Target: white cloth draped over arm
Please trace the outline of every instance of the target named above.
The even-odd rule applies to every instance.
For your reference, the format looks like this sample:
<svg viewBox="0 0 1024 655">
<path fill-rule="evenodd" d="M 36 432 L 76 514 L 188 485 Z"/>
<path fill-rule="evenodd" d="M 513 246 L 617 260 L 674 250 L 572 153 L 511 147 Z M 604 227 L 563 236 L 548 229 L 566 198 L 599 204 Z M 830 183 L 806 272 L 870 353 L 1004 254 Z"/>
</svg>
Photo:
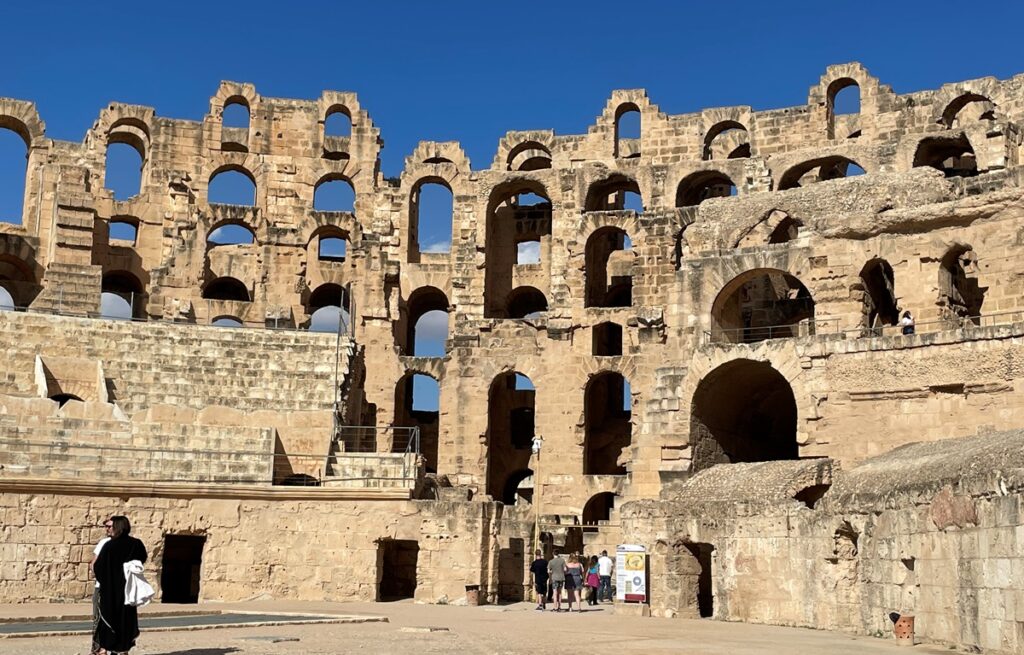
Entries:
<svg viewBox="0 0 1024 655">
<path fill-rule="evenodd" d="M 153 587 L 148 583 L 143 575 L 143 564 L 138 560 L 133 560 L 125 562 L 123 566 L 126 583 L 125 590 L 125 605 L 140 607 L 146 605 L 151 601 L 155 594 Z"/>
</svg>

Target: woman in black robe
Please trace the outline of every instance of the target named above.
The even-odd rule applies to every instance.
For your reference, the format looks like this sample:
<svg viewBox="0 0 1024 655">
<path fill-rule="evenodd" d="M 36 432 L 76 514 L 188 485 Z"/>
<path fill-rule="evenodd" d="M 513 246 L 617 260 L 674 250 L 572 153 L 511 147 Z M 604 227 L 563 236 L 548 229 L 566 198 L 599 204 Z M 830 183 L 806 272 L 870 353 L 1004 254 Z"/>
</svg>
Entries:
<svg viewBox="0 0 1024 655">
<path fill-rule="evenodd" d="M 125 516 L 115 516 L 110 519 L 112 524 L 111 539 L 103 547 L 94 565 L 96 578 L 100 585 L 99 602 L 100 618 L 93 640 L 110 654 L 128 652 L 134 645 L 139 633 L 137 607 L 125 604 L 125 592 L 126 580 L 123 568 L 124 563 L 135 560 L 145 563 L 147 559 L 147 552 L 142 542 L 130 535 L 130 523 Z"/>
</svg>

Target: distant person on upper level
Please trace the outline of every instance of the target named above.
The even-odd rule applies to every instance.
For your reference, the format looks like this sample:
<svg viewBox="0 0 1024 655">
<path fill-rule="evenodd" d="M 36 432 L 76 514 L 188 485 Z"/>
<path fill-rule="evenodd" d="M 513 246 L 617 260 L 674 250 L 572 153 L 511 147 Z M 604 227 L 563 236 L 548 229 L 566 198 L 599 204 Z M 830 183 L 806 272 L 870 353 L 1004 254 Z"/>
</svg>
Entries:
<svg viewBox="0 0 1024 655">
<path fill-rule="evenodd" d="M 909 310 L 904 312 L 900 321 L 901 331 L 903 335 L 910 335 L 915 333 L 915 329 L 916 323 L 910 311 Z"/>
</svg>

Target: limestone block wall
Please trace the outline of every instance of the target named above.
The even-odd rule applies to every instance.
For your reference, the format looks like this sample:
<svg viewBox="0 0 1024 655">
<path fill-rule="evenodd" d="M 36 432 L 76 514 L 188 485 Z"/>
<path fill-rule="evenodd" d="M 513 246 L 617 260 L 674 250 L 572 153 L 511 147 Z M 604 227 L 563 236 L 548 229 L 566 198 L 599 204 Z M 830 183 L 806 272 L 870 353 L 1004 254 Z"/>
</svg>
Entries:
<svg viewBox="0 0 1024 655">
<path fill-rule="evenodd" d="M 464 600 L 466 584 L 480 585 L 486 594 L 494 570 L 489 537 L 497 506 L 478 502 L 388 500 L 356 495 L 352 500 L 318 500 L 313 493 L 303 500 L 247 499 L 227 496 L 183 498 L 137 493 L 129 487 L 106 496 L 103 492 L 77 496 L 12 490 L 9 482 L 0 494 L 0 507 L 4 520 L 4 538 L 0 545 L 0 599 L 4 602 L 79 602 L 92 594 L 88 564 L 104 518 L 116 513 L 130 516 L 133 534 L 145 542 L 151 556 L 145 572 L 160 594 L 165 534 L 204 536 L 199 597 L 206 601 L 233 601 L 269 597 L 295 600 L 374 601 L 383 575 L 380 542 L 387 540 L 414 540 L 419 547 L 415 577 L 415 599 L 427 602 Z"/>
</svg>

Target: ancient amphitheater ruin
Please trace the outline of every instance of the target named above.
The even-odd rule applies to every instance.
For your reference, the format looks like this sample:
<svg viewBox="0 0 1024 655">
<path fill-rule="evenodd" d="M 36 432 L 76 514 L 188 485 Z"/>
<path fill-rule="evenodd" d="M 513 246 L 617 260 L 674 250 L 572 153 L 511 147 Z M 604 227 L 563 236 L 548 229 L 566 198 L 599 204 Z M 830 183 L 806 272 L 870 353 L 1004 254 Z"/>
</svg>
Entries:
<svg viewBox="0 0 1024 655">
<path fill-rule="evenodd" d="M 457 142 L 422 142 L 395 179 L 380 173 L 381 132 L 353 93 L 327 92 L 311 101 L 263 97 L 249 84 L 222 82 L 202 122 L 163 118 L 147 107 L 114 103 L 103 109 L 81 144 L 50 139 L 32 102 L 0 98 L 0 126 L 23 137 L 27 156 L 22 216 L 0 227 L 0 306 L 4 364 L 0 372 L 0 601 L 77 601 L 90 595 L 88 564 L 103 516 L 126 512 L 152 550 L 152 573 L 165 601 L 277 598 L 463 602 L 474 584 L 488 603 L 525 598 L 535 527 L 543 545 L 590 551 L 623 543 L 644 545 L 650 553 L 651 614 L 781 624 L 889 636 L 892 612 L 915 615 L 918 640 L 990 653 L 1020 653 L 1024 648 L 1024 269 L 1023 77 L 977 79 L 901 96 L 855 63 L 828 67 L 802 106 L 760 111 L 742 105 L 667 116 L 640 90 L 615 91 L 585 135 L 508 132 L 488 167 L 474 169 Z M 446 253 L 420 240 L 419 198 L 427 184 L 452 194 L 451 243 Z M 116 143 L 136 149 L 143 169 L 137 195 L 119 201 L 104 184 L 107 150 Z M 417 353 L 416 334 L 425 313 L 449 316 L 443 357 Z M 239 206 L 210 201 L 210 189 L 221 175 L 243 175 L 252 186 L 252 202 Z M 352 207 L 316 210 L 316 196 L 333 184 L 355 192 Z M 413 382 L 430 378 L 439 388 L 439 411 L 413 407 Z M 340 332 L 307 329 L 324 309 L 344 317 Z M 859 112 L 838 113 L 834 101 L 840 90 L 859 92 Z M 248 127 L 225 127 L 223 111 L 242 107 Z M 104 299 L 125 304 L 135 320 L 112 320 Z M 639 138 L 619 134 L 621 122 L 639 115 Z M 916 333 L 904 335 L 898 321 L 906 310 L 916 317 Z M 212 236 L 227 226 L 245 237 L 225 245 Z"/>
</svg>

